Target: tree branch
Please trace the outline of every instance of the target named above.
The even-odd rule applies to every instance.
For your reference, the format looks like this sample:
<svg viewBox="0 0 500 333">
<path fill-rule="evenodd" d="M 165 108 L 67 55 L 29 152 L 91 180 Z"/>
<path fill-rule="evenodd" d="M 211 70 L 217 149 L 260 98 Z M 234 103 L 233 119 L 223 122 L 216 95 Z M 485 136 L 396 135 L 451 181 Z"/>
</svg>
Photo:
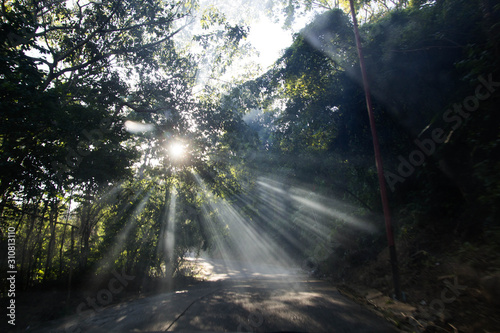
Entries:
<svg viewBox="0 0 500 333">
<path fill-rule="evenodd" d="M 83 69 L 95 63 L 108 58 L 113 55 L 123 55 L 135 53 L 158 45 L 170 39 L 192 23 L 192 21 L 183 25 L 179 28 L 163 38 L 151 43 L 132 48 L 121 50 L 113 50 L 104 54 L 95 57 L 81 64 L 65 68 L 56 72 L 55 69 L 58 63 L 59 62 L 70 55 L 70 51 L 75 52 L 80 47 L 88 43 L 93 36 L 100 32 L 99 29 L 94 30 L 85 40 L 79 43 L 61 56 L 57 56 L 53 54 L 54 62 L 49 64 L 49 74 L 42 85 L 42 91 L 48 87 L 52 81 L 65 73 Z M 109 22 L 109 20 L 113 14 L 111 14 L 105 22 Z M 114 14 L 117 10 L 115 7 Z"/>
<path fill-rule="evenodd" d="M 118 1 L 117 3 L 116 1 L 115 7 L 113 10 L 107 18 L 99 27 L 89 34 L 89 36 L 68 50 L 63 54 L 60 57 L 59 54 L 55 60 L 59 61 L 63 60 L 69 56 L 78 49 L 85 45 L 86 44 L 93 38 L 94 38 L 96 34 L 102 30 L 105 25 L 108 24 L 111 19 L 116 13 L 118 9 L 121 2 L 122 1 Z"/>
</svg>

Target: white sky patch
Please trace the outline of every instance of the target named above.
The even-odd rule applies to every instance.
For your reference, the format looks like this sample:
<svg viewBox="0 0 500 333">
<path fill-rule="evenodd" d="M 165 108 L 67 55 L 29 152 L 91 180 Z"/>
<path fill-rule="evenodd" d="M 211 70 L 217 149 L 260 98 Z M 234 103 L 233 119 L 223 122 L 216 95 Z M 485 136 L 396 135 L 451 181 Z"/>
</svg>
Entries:
<svg viewBox="0 0 500 333">
<path fill-rule="evenodd" d="M 196 54 L 203 54 L 209 62 L 199 68 L 195 92 L 203 91 L 206 85 L 217 85 L 229 83 L 240 83 L 253 79 L 268 70 L 281 55 L 284 50 L 293 43 L 293 34 L 299 31 L 315 16 L 314 11 L 303 17 L 297 17 L 291 29 L 287 30 L 283 28 L 284 16 L 278 24 L 266 14 L 268 7 L 268 0 L 201 0 L 196 19 L 189 26 L 174 37 L 176 47 L 182 50 Z M 209 31 L 201 29 L 199 21 L 200 15 L 209 8 L 216 8 L 227 20 L 230 25 L 248 26 L 250 30 L 247 38 L 241 42 L 242 47 L 248 47 L 248 43 L 256 52 L 250 51 L 247 55 L 241 54 L 235 57 L 223 76 L 211 77 L 211 54 L 200 48 L 192 39 L 194 35 L 207 33 Z"/>
<path fill-rule="evenodd" d="M 255 47 L 260 54 L 258 58 L 253 60 L 261 65 L 263 69 L 266 69 L 274 63 L 279 57 L 282 51 L 292 44 L 292 32 L 283 30 L 280 24 L 274 23 L 267 17 L 262 16 L 259 22 L 257 22 L 251 26 L 251 29 L 247 40 Z"/>
</svg>

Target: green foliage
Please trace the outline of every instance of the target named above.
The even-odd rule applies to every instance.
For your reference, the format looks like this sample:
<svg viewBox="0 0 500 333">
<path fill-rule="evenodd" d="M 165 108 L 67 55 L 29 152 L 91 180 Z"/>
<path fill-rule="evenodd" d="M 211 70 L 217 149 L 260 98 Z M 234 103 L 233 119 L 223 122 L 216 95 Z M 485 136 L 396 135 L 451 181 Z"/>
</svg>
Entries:
<svg viewBox="0 0 500 333">
<path fill-rule="evenodd" d="M 35 3 L 22 1 L 4 4 L 0 30 L 0 212 L 2 228 L 16 227 L 19 243 L 19 268 L 25 288 L 52 279 L 61 280 L 92 271 L 104 272 L 116 266 L 143 277 L 174 275 L 187 251 L 211 249 L 216 253 L 226 241 L 227 250 L 239 250 L 238 238 L 221 215 L 235 209 L 256 231 L 298 258 L 317 254 L 325 260 L 321 267 L 362 264 L 384 246 L 381 233 L 360 233 L 341 218 L 368 218 L 383 226 L 377 213 L 381 210 L 370 131 L 350 18 L 344 11 L 347 1 L 296 1 L 276 2 L 287 14 L 287 25 L 298 13 L 322 9 L 322 14 L 300 32 L 268 72 L 247 82 L 210 84 L 229 69 L 234 59 L 248 51 L 248 29 L 243 22 L 231 22 L 217 7 L 209 7 L 200 16 L 201 33 L 193 36 L 192 43 L 200 46 L 200 53 L 189 54 L 172 40 L 192 18 L 197 2 L 124 1 Z M 498 91 L 494 92 L 457 128 L 442 118 L 445 111 L 474 93 L 480 75 L 499 81 L 499 6 L 482 1 L 356 1 L 357 10 L 373 8 L 360 28 L 374 105 L 375 118 L 386 170 L 397 171 L 401 159 L 416 149 L 415 139 L 423 139 L 436 127 L 446 132 L 446 140 L 396 188 L 390 199 L 401 225 L 400 238 L 412 244 L 419 229 L 428 229 L 440 235 L 453 231 L 471 237 L 496 224 L 500 191 L 498 174 L 499 120 L 497 115 Z M 310 206 L 294 203 L 292 180 L 308 189 L 301 202 L 328 202 L 340 217 L 318 213 Z M 263 194 L 257 177 L 268 177 L 276 190 Z M 318 241 L 333 235 L 335 251 L 328 253 Z M 181 143 L 186 151 L 178 157 L 169 149 L 173 142 Z M 207 83 L 195 97 L 193 89 Z"/>
<path fill-rule="evenodd" d="M 449 136 L 446 142 L 437 146 L 434 155 L 430 156 L 391 194 L 391 203 L 404 228 L 401 236 L 409 239 L 420 228 L 433 230 L 436 235 L 443 235 L 452 230 L 466 237 L 474 237 L 496 220 L 498 201 L 498 178 L 493 170 L 497 167 L 498 122 L 491 107 L 497 103 L 497 91 L 457 130 L 441 118 L 446 109 L 472 95 L 479 82 L 478 76 L 498 73 L 498 32 L 493 22 L 500 8 L 477 1 L 438 1 L 434 3 L 414 2 L 402 11 L 407 4 L 400 3 L 400 8 L 361 27 L 362 40 L 375 107 L 375 117 L 386 169 L 396 171 L 402 158 L 416 150 L 415 139 L 423 140 L 435 128 L 442 128 Z M 373 157 L 371 138 L 350 21 L 339 9 L 319 16 L 296 36 L 292 44 L 269 72 L 232 90 L 230 94 L 236 102 L 231 106 L 239 112 L 251 114 L 260 108 L 261 112 L 249 125 L 259 135 L 260 145 L 256 150 L 269 158 L 259 157 L 259 168 L 263 173 L 276 174 L 324 187 L 333 193 L 370 211 L 380 211 L 380 202 Z M 370 249 L 375 238 L 357 241 L 350 248 L 365 244 Z M 294 228 L 285 230 L 296 235 L 301 233 Z M 246 97 L 245 91 L 253 92 Z M 293 221 L 293 211 L 289 216 Z"/>
<path fill-rule="evenodd" d="M 297 18 L 305 16 L 311 13 L 318 13 L 320 14 L 337 9 L 349 14 L 351 10 L 350 0 L 281 0 L 279 1 L 268 1 L 269 15 L 278 20 L 283 19 L 283 24 L 285 28 L 291 28 Z M 413 3 L 407 0 L 352 0 L 355 9 L 358 17 L 363 23 L 377 20 L 379 18 L 392 10 L 398 10 L 413 6 L 420 6 L 423 2 L 417 2 Z"/>
<path fill-rule="evenodd" d="M 192 89 L 195 84 L 199 58 L 177 50 L 173 39 L 192 19 L 198 3 L 190 1 L 158 2 L 117 1 L 36 3 L 22 1 L 3 4 L 0 31 L 0 98 L 0 212 L 2 228 L 16 227 L 20 252 L 17 267 L 22 274 L 20 286 L 25 287 L 50 279 L 62 280 L 92 270 L 100 272 L 117 265 L 139 272 L 159 271 L 170 260 L 176 268 L 180 258 L 189 249 L 203 246 L 205 237 L 197 219 L 201 204 L 192 191 L 194 182 L 188 170 L 216 169 L 214 185 L 220 182 L 229 190 L 235 187 L 238 170 L 224 166 L 220 159 L 207 163 L 208 138 L 190 128 L 196 113 L 203 113 L 203 104 L 193 98 Z M 211 42 L 237 54 L 237 46 L 247 35 L 247 29 L 240 25 L 230 25 L 213 11 L 206 16 Z M 172 219 L 180 226 L 175 230 L 176 246 L 168 253 L 161 249 L 169 204 L 168 192 L 177 187 L 179 206 L 192 207 L 189 211 L 179 210 Z M 173 139 L 187 141 L 193 149 L 180 161 L 176 161 L 168 152 L 168 145 Z M 151 129 L 141 133 L 131 133 L 123 126 L 126 120 L 149 124 Z M 210 127 L 220 126 L 230 132 L 231 122 L 219 117 L 204 124 Z M 231 56 L 218 54 L 218 69 L 222 71 L 231 61 Z M 217 108 L 212 102 L 206 102 L 207 107 Z M 211 139 L 220 140 L 217 132 Z"/>
</svg>

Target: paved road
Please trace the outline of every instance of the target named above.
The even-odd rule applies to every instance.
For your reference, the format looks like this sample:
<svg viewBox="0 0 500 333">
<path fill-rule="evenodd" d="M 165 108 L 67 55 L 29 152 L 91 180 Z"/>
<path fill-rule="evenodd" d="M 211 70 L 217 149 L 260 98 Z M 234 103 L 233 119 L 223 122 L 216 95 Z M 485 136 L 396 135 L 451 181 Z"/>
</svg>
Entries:
<svg viewBox="0 0 500 333">
<path fill-rule="evenodd" d="M 187 290 L 181 290 L 107 307 L 98 313 L 92 310 L 53 323 L 38 332 L 162 332 L 166 331 L 205 332 L 273 332 L 281 331 L 306 332 L 398 332 L 390 324 L 340 294 L 334 287 L 323 281 L 310 279 L 300 272 L 271 265 L 248 266 L 242 267 L 242 263 L 217 260 L 199 260 L 195 261 L 209 280 Z"/>
</svg>

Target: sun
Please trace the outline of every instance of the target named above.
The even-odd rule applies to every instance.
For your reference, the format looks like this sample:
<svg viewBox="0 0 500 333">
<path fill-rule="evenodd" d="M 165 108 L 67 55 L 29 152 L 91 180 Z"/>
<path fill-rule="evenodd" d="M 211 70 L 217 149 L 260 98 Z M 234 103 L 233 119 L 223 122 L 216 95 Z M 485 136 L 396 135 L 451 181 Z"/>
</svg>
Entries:
<svg viewBox="0 0 500 333">
<path fill-rule="evenodd" d="M 174 142 L 170 144 L 168 149 L 170 157 L 175 160 L 178 160 L 183 158 L 185 154 L 185 145 L 179 142 Z"/>
</svg>

